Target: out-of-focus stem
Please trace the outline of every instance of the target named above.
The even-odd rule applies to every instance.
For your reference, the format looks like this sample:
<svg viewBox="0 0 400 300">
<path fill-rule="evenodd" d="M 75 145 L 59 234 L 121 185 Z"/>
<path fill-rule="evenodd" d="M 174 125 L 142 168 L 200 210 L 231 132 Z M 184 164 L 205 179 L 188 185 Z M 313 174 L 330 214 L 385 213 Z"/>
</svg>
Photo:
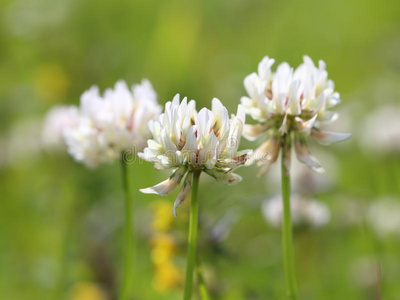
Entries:
<svg viewBox="0 0 400 300">
<path fill-rule="evenodd" d="M 130 165 L 124 160 L 124 156 L 122 155 L 121 163 L 122 171 L 122 176 L 123 186 L 125 197 L 125 214 L 124 237 L 124 250 L 123 275 L 123 283 L 121 291 L 119 297 L 120 300 L 126 300 L 130 299 L 132 295 L 133 273 L 133 244 L 134 240 L 133 217 L 133 204 L 134 206 L 132 188 L 130 182 L 131 178 L 130 169 Z"/>
</svg>

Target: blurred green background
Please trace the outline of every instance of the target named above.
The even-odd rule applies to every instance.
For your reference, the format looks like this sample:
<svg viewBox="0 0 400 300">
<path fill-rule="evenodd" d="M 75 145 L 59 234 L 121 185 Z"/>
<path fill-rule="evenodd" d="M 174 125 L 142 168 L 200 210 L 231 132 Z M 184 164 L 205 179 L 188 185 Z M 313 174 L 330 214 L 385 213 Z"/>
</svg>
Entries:
<svg viewBox="0 0 400 300">
<path fill-rule="evenodd" d="M 329 74 L 343 100 L 338 109 L 341 115 L 335 129 L 353 133 L 353 139 L 328 148 L 317 147 L 316 157 L 328 156 L 331 163 L 325 165 L 330 182 L 328 188 L 307 191 L 305 196 L 315 198 L 330 208 L 330 222 L 318 229 L 300 225 L 295 231 L 295 248 L 300 299 L 400 299 L 400 293 L 400 207 L 400 150 L 369 151 L 361 139 L 374 139 L 365 128 L 365 118 L 385 104 L 400 105 L 400 0 L 275 1 L 235 0 L 170 1 L 18 0 L 14 1 L 0 0 L 0 300 L 54 299 L 94 300 L 113 299 L 118 288 L 122 253 L 123 206 L 119 164 L 106 165 L 96 170 L 88 170 L 64 153 L 48 153 L 40 146 L 40 131 L 45 113 L 55 104 L 78 104 L 81 93 L 95 83 L 103 90 L 121 78 L 132 84 L 146 78 L 151 80 L 163 105 L 177 93 L 197 100 L 198 107 L 209 106 L 212 98 L 217 96 L 233 114 L 241 97 L 245 95 L 243 78 L 256 70 L 258 62 L 266 55 L 298 66 L 304 54 L 326 61 Z M 224 186 L 203 175 L 200 186 L 201 232 L 199 249 L 212 299 L 284 299 L 285 284 L 282 264 L 280 231 L 264 220 L 261 207 L 263 201 L 279 192 L 279 184 L 274 184 L 273 174 L 265 178 L 256 178 L 256 167 L 239 169 L 244 181 L 236 186 Z M 177 299 L 181 298 L 182 282 L 178 277 L 171 282 L 157 283 L 153 262 L 154 204 L 160 197 L 137 194 L 136 225 L 139 238 L 136 244 L 135 299 Z M 188 206 L 186 202 L 168 233 L 175 240 L 174 263 L 183 275 L 185 262 Z M 167 173 L 155 171 L 150 163 L 133 165 L 135 190 L 152 185 L 164 179 Z M 373 204 L 390 203 L 388 210 L 379 210 L 382 227 L 390 230 L 376 230 Z M 242 148 L 255 148 L 256 144 L 243 141 Z M 162 200 L 172 204 L 176 193 Z"/>
</svg>

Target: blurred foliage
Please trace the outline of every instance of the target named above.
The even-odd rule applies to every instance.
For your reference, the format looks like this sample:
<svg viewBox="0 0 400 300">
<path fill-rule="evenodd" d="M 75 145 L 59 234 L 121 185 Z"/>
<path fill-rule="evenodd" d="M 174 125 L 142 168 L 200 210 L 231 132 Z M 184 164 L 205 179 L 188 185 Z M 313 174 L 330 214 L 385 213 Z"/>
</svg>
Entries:
<svg viewBox="0 0 400 300">
<path fill-rule="evenodd" d="M 304 54 L 327 61 L 329 73 L 342 97 L 340 126 L 347 123 L 354 139 L 326 150 L 336 157 L 338 173 L 335 187 L 316 196 L 331 208 L 332 219 L 328 226 L 315 230 L 297 229 L 295 241 L 297 268 L 301 299 L 378 299 L 379 285 L 384 299 L 397 299 L 400 292 L 400 235 L 378 236 L 365 221 L 365 210 L 369 203 L 385 195 L 400 196 L 400 154 L 385 155 L 369 154 L 357 143 L 363 117 L 384 102 L 400 103 L 400 0 L 279 1 L 207 0 L 190 1 L 170 0 L 122 1 L 0 0 L 0 185 L 1 197 L 0 220 L 0 299 L 79 299 L 92 300 L 113 299 L 119 283 L 123 208 L 119 164 L 107 165 L 94 171 L 77 164 L 65 154 L 44 153 L 36 144 L 35 126 L 51 106 L 60 103 L 78 104 L 80 94 L 94 83 L 105 89 L 121 77 L 131 84 L 145 77 L 151 80 L 163 104 L 178 92 L 198 101 L 198 107 L 209 106 L 213 97 L 219 97 L 232 113 L 245 93 L 242 82 L 246 75 L 256 70 L 257 63 L 266 55 L 297 65 Z M 244 179 L 238 186 L 222 186 L 203 175 L 200 189 L 201 221 L 200 251 L 207 282 L 214 299 L 283 299 L 284 291 L 280 232 L 264 222 L 261 212 L 261 201 L 277 192 L 276 188 L 266 185 L 266 178 L 256 179 L 254 167 L 239 170 Z M 162 293 L 152 287 L 154 272 L 151 260 L 151 203 L 158 198 L 137 193 L 136 220 L 139 238 L 136 244 L 135 299 L 176 299 L 182 296 L 180 288 Z M 177 264 L 183 273 L 185 263 L 188 203 L 182 205 L 173 233 L 179 247 Z M 165 177 L 164 172 L 156 172 L 149 163 L 133 164 L 135 189 L 152 185 Z M 235 221 L 225 228 L 225 234 L 216 235 L 214 228 L 228 215 L 233 213 Z M 244 142 L 242 148 L 255 148 L 254 144 Z M 173 202 L 175 194 L 166 198 Z"/>
</svg>

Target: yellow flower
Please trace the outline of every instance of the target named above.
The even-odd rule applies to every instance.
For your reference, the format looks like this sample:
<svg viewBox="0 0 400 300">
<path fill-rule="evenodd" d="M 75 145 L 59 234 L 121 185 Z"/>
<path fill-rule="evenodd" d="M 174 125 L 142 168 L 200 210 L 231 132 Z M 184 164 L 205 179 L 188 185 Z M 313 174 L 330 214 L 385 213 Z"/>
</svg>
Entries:
<svg viewBox="0 0 400 300">
<path fill-rule="evenodd" d="M 105 291 L 98 285 L 94 283 L 88 282 L 79 282 L 75 284 L 71 287 L 70 294 L 70 298 L 68 299 L 75 300 L 107 300 L 109 299 Z"/>
<path fill-rule="evenodd" d="M 182 275 L 180 271 L 173 263 L 169 262 L 157 266 L 156 271 L 156 275 L 153 281 L 153 286 L 157 291 L 164 292 L 172 288 L 177 286 L 181 283 L 182 279 Z"/>
<path fill-rule="evenodd" d="M 153 206 L 153 211 L 154 215 L 153 220 L 151 225 L 153 230 L 157 232 L 164 232 L 168 231 L 171 227 L 173 221 L 173 217 L 171 213 L 172 209 L 173 209 L 172 204 L 168 202 L 163 200 L 158 200 L 160 201 L 155 202 Z"/>
<path fill-rule="evenodd" d="M 161 234 L 157 235 L 151 240 L 153 247 L 151 254 L 151 258 L 154 264 L 160 264 L 170 260 L 175 252 L 176 248 L 174 240 L 169 236 L 164 234 Z"/>
<path fill-rule="evenodd" d="M 60 65 L 54 64 L 46 64 L 39 67 L 36 72 L 35 77 L 34 87 L 36 92 L 41 99 L 51 102 L 55 101 L 56 102 L 60 100 L 64 99 L 67 94 L 68 90 L 69 82 L 68 76 L 64 69 Z"/>
</svg>

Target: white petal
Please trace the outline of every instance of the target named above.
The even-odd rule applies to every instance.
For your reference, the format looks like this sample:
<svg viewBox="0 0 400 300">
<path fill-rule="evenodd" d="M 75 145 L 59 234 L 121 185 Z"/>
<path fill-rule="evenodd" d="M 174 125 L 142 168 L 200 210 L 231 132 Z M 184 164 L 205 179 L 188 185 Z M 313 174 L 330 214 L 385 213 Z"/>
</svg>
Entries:
<svg viewBox="0 0 400 300">
<path fill-rule="evenodd" d="M 302 120 L 301 118 L 297 117 L 294 119 L 299 123 L 299 127 L 298 130 L 303 133 L 307 135 L 310 135 L 311 130 L 316 120 L 318 115 L 316 114 L 315 116 L 310 119 L 306 121 Z"/>
<path fill-rule="evenodd" d="M 254 141 L 261 136 L 267 132 L 268 127 L 267 125 L 257 124 L 253 125 L 247 124 L 245 124 L 243 128 L 243 135 L 246 139 L 250 141 Z"/>
<path fill-rule="evenodd" d="M 324 170 L 316 158 L 312 156 L 309 150 L 308 149 L 306 142 L 302 139 L 300 137 L 296 136 L 295 143 L 295 149 L 296 155 L 299 161 L 305 164 L 311 168 L 311 169 L 317 173 L 324 173 Z"/>
<path fill-rule="evenodd" d="M 323 145 L 328 145 L 345 140 L 351 137 L 351 134 L 345 133 L 339 133 L 323 131 L 316 129 L 312 129 L 311 134 L 317 141 L 319 143 Z"/>
<path fill-rule="evenodd" d="M 265 56 L 261 61 L 258 66 L 258 73 L 261 79 L 264 80 L 268 80 L 270 76 L 271 72 L 271 68 L 275 61 L 275 60 L 270 58 L 267 56 Z"/>
<path fill-rule="evenodd" d="M 212 112 L 206 108 L 202 108 L 197 116 L 197 120 L 196 121 L 198 136 L 200 138 L 200 142 L 207 138 L 210 133 L 211 127 L 214 120 L 214 117 Z"/>
<path fill-rule="evenodd" d="M 301 113 L 300 100 L 300 96 L 302 92 L 300 80 L 296 80 L 291 83 L 289 90 L 288 98 L 289 100 L 289 106 L 290 114 L 293 115 L 298 115 Z"/>
<path fill-rule="evenodd" d="M 244 125 L 246 120 L 246 115 L 245 110 L 243 106 L 239 104 L 237 110 L 236 116 Z"/>
<path fill-rule="evenodd" d="M 168 178 L 168 179 L 152 187 L 143 189 L 140 189 L 141 192 L 147 194 L 157 194 L 162 196 L 170 194 L 174 189 L 181 181 L 183 177 L 187 170 L 186 167 L 182 167 L 178 169 Z"/>
<path fill-rule="evenodd" d="M 211 132 L 205 144 L 199 152 L 198 159 L 198 163 L 202 165 L 206 165 L 208 169 L 213 167 L 214 166 L 212 165 L 216 163 L 216 154 L 217 150 L 218 140 L 214 133 L 215 132 Z"/>
<path fill-rule="evenodd" d="M 214 122 L 213 129 L 215 133 L 215 134 L 219 136 L 224 134 L 226 132 L 229 125 L 229 115 L 227 110 L 222 104 L 220 100 L 216 98 L 215 97 L 212 101 L 212 112 L 214 115 Z"/>
<path fill-rule="evenodd" d="M 287 118 L 288 114 L 285 114 L 282 124 L 279 129 L 279 132 L 282 136 L 287 133 L 289 128 L 288 127 Z"/>
<path fill-rule="evenodd" d="M 274 138 L 270 138 L 262 144 L 259 148 L 257 148 L 251 156 L 249 160 L 248 164 L 251 164 L 255 162 L 258 162 L 259 167 L 260 166 L 264 164 L 272 165 L 277 159 L 279 155 L 280 143 L 278 139 Z"/>
<path fill-rule="evenodd" d="M 196 126 L 190 126 L 188 130 L 186 137 L 186 139 L 185 144 L 181 151 L 183 155 L 187 158 L 189 163 L 191 164 L 195 164 L 197 155 L 198 145 L 197 139 L 195 135 Z"/>
<path fill-rule="evenodd" d="M 253 73 L 249 75 L 244 79 L 244 85 L 247 92 L 250 97 L 253 98 L 258 92 L 258 85 L 259 79 L 257 74 L 255 73 Z"/>
<path fill-rule="evenodd" d="M 174 203 L 173 212 L 174 216 L 177 217 L 176 209 L 179 207 L 190 194 L 192 189 L 191 187 L 191 183 L 192 173 L 190 172 L 188 172 L 185 179 L 180 191 Z"/>
</svg>

